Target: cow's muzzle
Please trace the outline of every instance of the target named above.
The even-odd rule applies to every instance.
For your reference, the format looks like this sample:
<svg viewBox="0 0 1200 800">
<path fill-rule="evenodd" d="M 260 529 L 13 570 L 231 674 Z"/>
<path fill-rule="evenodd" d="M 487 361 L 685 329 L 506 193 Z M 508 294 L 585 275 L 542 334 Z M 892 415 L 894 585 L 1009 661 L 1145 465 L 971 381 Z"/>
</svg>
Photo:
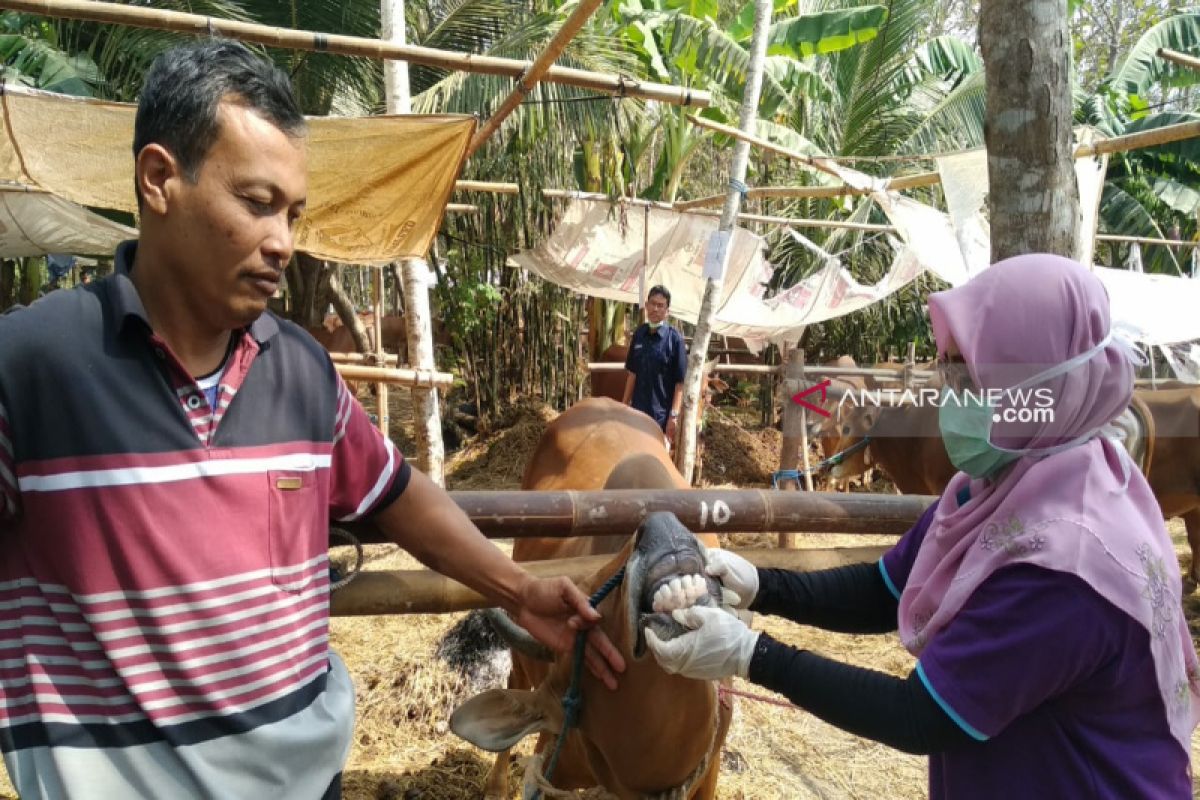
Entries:
<svg viewBox="0 0 1200 800">
<path fill-rule="evenodd" d="M 671 615 L 672 610 L 693 605 L 719 605 L 721 595 L 719 583 L 705 573 L 706 556 L 703 544 L 670 512 L 656 512 L 647 516 L 637 531 L 634 549 L 627 566 L 629 623 L 636 634 L 633 655 L 640 659 L 645 653 L 644 627 L 650 626 L 661 639 L 672 639 L 687 632 Z"/>
</svg>

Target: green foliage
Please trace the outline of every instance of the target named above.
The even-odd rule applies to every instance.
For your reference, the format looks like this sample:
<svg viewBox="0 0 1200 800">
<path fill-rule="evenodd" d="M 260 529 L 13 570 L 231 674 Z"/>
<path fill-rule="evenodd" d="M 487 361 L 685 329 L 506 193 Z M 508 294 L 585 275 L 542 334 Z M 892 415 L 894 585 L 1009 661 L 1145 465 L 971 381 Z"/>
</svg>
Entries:
<svg viewBox="0 0 1200 800">
<path fill-rule="evenodd" d="M 784 20 L 772 25 L 768 40 L 768 54 L 804 58 L 812 55 L 838 52 L 875 39 L 887 17 L 887 9 L 879 4 L 831 11 L 817 14 L 808 14 Z"/>
</svg>

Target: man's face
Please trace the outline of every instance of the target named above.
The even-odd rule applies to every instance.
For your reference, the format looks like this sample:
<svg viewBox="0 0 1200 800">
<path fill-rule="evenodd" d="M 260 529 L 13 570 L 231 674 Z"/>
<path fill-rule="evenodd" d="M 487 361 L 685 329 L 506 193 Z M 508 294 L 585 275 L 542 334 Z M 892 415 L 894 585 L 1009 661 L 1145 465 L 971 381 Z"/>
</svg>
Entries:
<svg viewBox="0 0 1200 800">
<path fill-rule="evenodd" d="M 200 167 L 194 184 L 182 177 L 173 184 L 164 218 L 169 235 L 174 274 L 191 299 L 199 317 L 218 329 L 236 329 L 252 323 L 266 309 L 268 299 L 276 292 L 284 269 L 293 252 L 293 234 L 296 221 L 304 209 L 307 191 L 306 154 L 303 140 L 288 136 L 255 111 L 234 102 L 221 102 L 218 112 L 219 134 Z"/>
<path fill-rule="evenodd" d="M 648 298 L 645 305 L 647 321 L 654 324 L 660 323 L 664 321 L 668 315 L 669 306 L 665 298 L 655 293 Z"/>
</svg>

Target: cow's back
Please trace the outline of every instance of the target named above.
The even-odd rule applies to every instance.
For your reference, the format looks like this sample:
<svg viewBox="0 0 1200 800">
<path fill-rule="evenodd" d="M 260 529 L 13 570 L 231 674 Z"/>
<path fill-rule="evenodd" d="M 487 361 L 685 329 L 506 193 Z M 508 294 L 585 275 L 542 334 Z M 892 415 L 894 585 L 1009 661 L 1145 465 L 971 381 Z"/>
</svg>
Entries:
<svg viewBox="0 0 1200 800">
<path fill-rule="evenodd" d="M 615 371 L 592 371 L 591 376 L 591 397 L 596 398 L 609 398 L 620 403 L 623 399 L 628 373 L 623 369 Z M 628 354 L 628 345 L 615 344 L 608 347 L 601 355 L 599 361 L 603 363 L 617 363 L 624 364 Z"/>
<path fill-rule="evenodd" d="M 662 443 L 662 432 L 649 417 L 609 398 L 586 398 L 565 411 L 548 425 L 526 467 L 520 488 L 533 491 L 596 490 L 605 488 L 618 465 L 626 472 L 618 479 L 627 483 L 657 483 L 666 479 L 652 475 L 652 463 L 660 465 L 676 488 L 688 488 L 686 483 L 673 465 Z M 628 533 L 605 537 L 579 537 L 564 539 L 519 539 L 514 546 L 513 557 L 517 561 L 539 560 L 617 552 L 628 538 Z"/>
<path fill-rule="evenodd" d="M 1155 425 L 1155 438 L 1153 456 L 1147 478 L 1167 518 L 1187 511 L 1200 503 L 1200 404 L 1200 387 L 1184 388 L 1151 390 L 1137 389 L 1136 394 L 1149 409 Z"/>
</svg>

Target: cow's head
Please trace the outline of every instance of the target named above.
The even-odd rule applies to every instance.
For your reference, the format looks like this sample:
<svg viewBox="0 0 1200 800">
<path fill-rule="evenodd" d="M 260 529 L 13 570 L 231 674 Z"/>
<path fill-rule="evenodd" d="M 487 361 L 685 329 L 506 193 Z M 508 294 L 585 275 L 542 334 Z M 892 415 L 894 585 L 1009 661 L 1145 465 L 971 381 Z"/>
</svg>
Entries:
<svg viewBox="0 0 1200 800">
<path fill-rule="evenodd" d="M 829 419 L 836 444 L 832 452 L 828 453 L 826 457 L 838 452 L 843 452 L 871 434 L 879 419 L 880 409 L 868 406 L 845 406 Z M 830 475 L 835 478 L 849 478 L 864 474 L 873 465 L 869 447 L 848 456 L 845 460 L 831 468 Z"/>
<path fill-rule="evenodd" d="M 685 631 L 670 615 L 672 609 L 692 604 L 715 605 L 720 601 L 720 585 L 704 573 L 705 547 L 672 513 L 649 514 L 621 554 L 584 584 L 585 591 L 593 592 L 623 565 L 627 568 L 623 582 L 600 604 L 601 626 L 628 662 L 617 689 L 611 692 L 585 670 L 582 677 L 583 709 L 578 733 L 593 773 L 606 788 L 622 795 L 659 792 L 687 783 L 709 758 L 713 744 L 728 725 L 728 713 L 721 714 L 714 683 L 668 675 L 646 651 L 644 630 L 651 626 L 660 637 L 670 639 Z M 501 752 L 532 733 L 558 734 L 563 720 L 561 701 L 569 686 L 572 662 L 569 656 L 556 656 L 547 678 L 532 691 L 494 689 L 471 698 L 453 713 L 449 725 L 457 735 L 484 749 Z"/>
</svg>

